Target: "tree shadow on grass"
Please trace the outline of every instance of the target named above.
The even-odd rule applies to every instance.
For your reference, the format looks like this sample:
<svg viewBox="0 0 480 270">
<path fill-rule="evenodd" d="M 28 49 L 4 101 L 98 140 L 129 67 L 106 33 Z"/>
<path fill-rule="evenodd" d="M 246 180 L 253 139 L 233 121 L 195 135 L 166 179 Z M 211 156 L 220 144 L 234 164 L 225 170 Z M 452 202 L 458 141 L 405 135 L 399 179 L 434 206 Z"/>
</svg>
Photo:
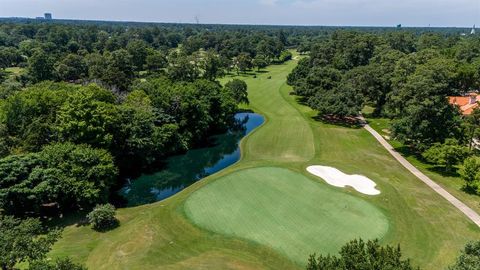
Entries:
<svg viewBox="0 0 480 270">
<path fill-rule="evenodd" d="M 478 193 L 478 188 L 475 184 L 475 186 L 471 185 L 466 185 L 462 186 L 461 190 L 466 193 L 472 195 L 480 196 L 479 191 Z"/>
<path fill-rule="evenodd" d="M 422 154 L 413 148 L 413 147 L 405 145 L 400 146 L 396 147 L 393 148 L 403 156 L 407 158 L 410 157 L 414 157 L 420 160 L 422 160 L 421 155 Z"/>
<path fill-rule="evenodd" d="M 88 212 L 86 211 L 73 211 L 70 213 L 64 213 L 63 215 L 54 217 L 50 217 L 45 219 L 43 219 L 45 225 L 49 227 L 56 227 L 63 228 L 71 226 L 81 227 L 86 226 L 89 224 L 87 219 L 86 216 Z"/>
<path fill-rule="evenodd" d="M 357 118 L 353 117 L 340 117 L 329 115 L 318 115 L 311 118 L 315 120 L 316 121 L 321 122 L 326 124 L 330 124 L 343 127 L 350 128 L 358 129 L 363 127 L 363 125 Z"/>
<path fill-rule="evenodd" d="M 460 176 L 456 168 L 455 168 L 450 171 L 446 171 L 444 166 L 430 166 L 426 169 L 432 172 L 434 172 L 441 175 L 445 177 L 460 177 Z"/>
<path fill-rule="evenodd" d="M 120 223 L 118 219 L 115 219 L 111 224 L 106 227 L 98 228 L 91 228 L 97 232 L 101 233 L 105 233 L 115 229 L 119 227 L 120 225 Z"/>
</svg>

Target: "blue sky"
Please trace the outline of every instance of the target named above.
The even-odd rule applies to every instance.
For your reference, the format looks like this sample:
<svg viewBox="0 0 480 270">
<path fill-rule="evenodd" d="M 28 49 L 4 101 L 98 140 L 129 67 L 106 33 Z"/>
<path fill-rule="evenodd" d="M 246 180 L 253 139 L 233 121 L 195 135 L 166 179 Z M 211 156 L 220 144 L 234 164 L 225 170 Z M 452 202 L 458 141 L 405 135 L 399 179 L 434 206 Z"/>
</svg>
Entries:
<svg viewBox="0 0 480 270">
<path fill-rule="evenodd" d="M 195 22 L 195 16 L 202 23 L 266 24 L 301 25 L 365 25 L 392 26 L 400 23 L 406 26 L 456 26 L 469 27 L 475 24 L 480 25 L 480 0 L 0 0 L 0 17 L 32 17 L 39 16 L 46 12 L 52 12 L 55 18 L 141 21 L 162 22 Z"/>
</svg>

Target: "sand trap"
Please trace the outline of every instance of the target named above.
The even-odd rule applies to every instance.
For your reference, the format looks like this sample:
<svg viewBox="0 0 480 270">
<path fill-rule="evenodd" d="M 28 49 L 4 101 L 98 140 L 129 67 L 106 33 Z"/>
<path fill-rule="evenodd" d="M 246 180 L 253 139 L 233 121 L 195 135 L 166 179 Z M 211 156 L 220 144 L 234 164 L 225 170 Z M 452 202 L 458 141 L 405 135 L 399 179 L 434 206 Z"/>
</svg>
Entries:
<svg viewBox="0 0 480 270">
<path fill-rule="evenodd" d="M 337 187 L 341 187 L 350 186 L 359 192 L 364 194 L 371 195 L 376 195 L 381 194 L 379 190 L 375 188 L 377 183 L 364 176 L 360 175 L 350 175 L 346 174 L 335 168 L 326 166 L 321 166 L 317 165 L 315 166 L 309 166 L 307 169 L 308 172 L 321 178 L 325 180 L 329 184 Z"/>
</svg>

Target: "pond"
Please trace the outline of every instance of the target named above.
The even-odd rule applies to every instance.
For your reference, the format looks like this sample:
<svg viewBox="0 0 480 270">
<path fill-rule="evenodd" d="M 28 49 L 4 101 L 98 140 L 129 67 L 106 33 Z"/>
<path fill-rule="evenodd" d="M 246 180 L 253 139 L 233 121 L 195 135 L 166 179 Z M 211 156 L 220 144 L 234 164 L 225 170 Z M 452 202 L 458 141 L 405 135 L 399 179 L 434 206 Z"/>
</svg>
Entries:
<svg viewBox="0 0 480 270">
<path fill-rule="evenodd" d="M 241 154 L 239 147 L 240 140 L 264 122 L 263 116 L 253 113 L 237 113 L 235 116 L 235 125 L 226 133 L 212 137 L 212 145 L 208 147 L 189 150 L 184 154 L 171 157 L 167 159 L 165 167 L 161 170 L 155 173 L 147 175 L 143 175 L 138 178 L 133 180 L 120 190 L 120 194 L 127 199 L 129 206 L 133 206 L 151 203 L 162 200 L 171 196 L 207 176 L 217 172 L 233 164 L 240 159 Z"/>
</svg>

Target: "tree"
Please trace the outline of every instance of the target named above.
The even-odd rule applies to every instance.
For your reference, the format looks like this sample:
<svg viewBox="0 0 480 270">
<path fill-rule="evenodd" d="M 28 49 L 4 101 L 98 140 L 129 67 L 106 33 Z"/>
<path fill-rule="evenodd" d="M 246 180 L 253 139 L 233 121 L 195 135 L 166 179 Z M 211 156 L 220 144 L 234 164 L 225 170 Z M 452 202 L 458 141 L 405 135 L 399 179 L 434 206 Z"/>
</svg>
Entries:
<svg viewBox="0 0 480 270">
<path fill-rule="evenodd" d="M 293 55 L 292 54 L 290 51 L 286 50 L 285 50 L 283 51 L 282 51 L 279 57 L 279 62 L 283 63 L 284 62 L 291 60 Z"/>
<path fill-rule="evenodd" d="M 118 114 L 117 107 L 113 105 L 114 99 L 112 93 L 95 85 L 89 85 L 71 93 L 68 97 L 66 102 L 60 108 L 57 114 L 57 119 L 55 128 L 61 140 L 65 141 L 69 141 L 80 144 L 84 143 L 97 147 L 102 147 L 109 148 L 112 142 Z"/>
<path fill-rule="evenodd" d="M 225 87 L 227 89 L 231 92 L 233 97 L 237 103 L 244 103 L 248 104 L 249 102 L 248 98 L 247 85 L 244 81 L 238 79 L 234 79 L 226 84 Z"/>
<path fill-rule="evenodd" d="M 60 80 L 67 81 L 74 81 L 86 77 L 88 68 L 84 60 L 81 56 L 74 54 L 69 54 L 59 62 L 55 66 L 55 70 L 57 75 Z"/>
<path fill-rule="evenodd" d="M 466 158 L 468 154 L 468 150 L 466 147 L 459 145 L 457 140 L 453 139 L 447 139 L 444 144 L 436 143 L 423 153 L 422 156 L 429 162 L 433 163 L 437 165 L 444 166 L 446 172 L 450 172 L 453 166 L 458 164 Z"/>
<path fill-rule="evenodd" d="M 319 114 L 323 116 L 332 116 L 341 118 L 346 117 L 357 116 L 362 108 L 363 104 L 363 101 L 354 88 L 354 87 L 348 84 L 342 84 L 330 90 L 318 90 L 316 94 L 308 99 L 308 105 L 312 108 L 318 111 Z"/>
<path fill-rule="evenodd" d="M 249 54 L 245 53 L 240 53 L 236 59 L 236 63 L 235 61 L 237 67 L 240 72 L 244 72 L 251 68 L 252 66 L 252 60 Z"/>
<path fill-rule="evenodd" d="M 446 96 L 454 94 L 452 90 L 455 84 L 454 81 L 455 76 L 454 65 L 450 60 L 439 58 L 434 58 L 425 61 L 425 64 L 418 65 L 415 70 L 411 75 L 407 75 L 406 81 L 393 86 L 393 90 L 388 97 L 388 105 L 391 116 L 395 117 L 392 126 L 392 132 L 399 140 L 412 143 L 416 146 L 422 146 L 429 145 L 436 142 L 442 142 L 447 138 L 460 138 L 460 115 L 457 109 L 450 105 Z"/>
<path fill-rule="evenodd" d="M 460 256 L 459 256 L 454 264 L 447 269 L 450 270 L 471 270 L 480 269 L 480 241 L 475 241 L 477 242 L 469 242 L 461 252 Z"/>
<path fill-rule="evenodd" d="M 158 51 L 151 49 L 150 51 L 149 49 L 145 62 L 146 60 L 146 66 L 149 71 L 158 71 L 163 68 L 167 68 L 168 62 L 164 54 L 159 51 Z"/>
<path fill-rule="evenodd" d="M 259 72 L 260 70 L 261 69 L 267 67 L 268 63 L 268 58 L 263 55 L 258 55 L 252 60 L 252 64 L 255 68 L 256 66 Z"/>
<path fill-rule="evenodd" d="M 126 91 L 130 86 L 134 77 L 134 67 L 132 62 L 132 58 L 128 51 L 124 49 L 120 49 L 107 54 L 105 55 L 106 62 L 106 69 L 102 73 L 102 80 L 111 86 L 118 87 L 121 91 Z"/>
<path fill-rule="evenodd" d="M 0 122 L 4 125 L 6 134 L 10 140 L 12 147 L 21 151 L 40 151 L 43 146 L 55 139 L 54 124 L 56 120 L 56 113 L 65 101 L 68 92 L 73 91 L 77 86 L 61 83 L 43 82 L 13 93 L 5 100 L 0 108 Z"/>
<path fill-rule="evenodd" d="M 28 61 L 28 73 L 32 78 L 33 82 L 38 82 L 46 80 L 52 80 L 54 77 L 54 62 L 52 58 L 47 53 L 42 50 L 36 50 L 33 54 Z"/>
<path fill-rule="evenodd" d="M 74 263 L 71 259 L 67 257 L 67 258 L 58 259 L 53 262 L 53 263 L 49 261 L 45 260 L 40 260 L 30 263 L 28 270 L 87 270 L 87 268 L 79 264 Z"/>
<path fill-rule="evenodd" d="M 22 262 L 30 262 L 43 259 L 59 236 L 59 231 L 52 231 L 45 233 L 44 229 L 38 219 L 27 218 L 22 220 L 9 216 L 4 216 L 0 215 L 0 269 L 5 270 L 14 269 L 15 265 Z"/>
<path fill-rule="evenodd" d="M 61 144 L 57 143 L 45 147 L 41 152 L 9 156 L 0 160 L 0 176 L 3 181 L 0 190 L 0 207 L 7 213 L 17 215 L 25 215 L 25 213 L 38 214 L 48 205 L 57 205 L 61 209 L 71 209 L 88 208 L 97 203 L 106 201 L 109 194 L 109 189 L 113 184 L 118 173 L 111 155 L 105 150 L 92 148 L 85 145 L 76 145 L 69 143 Z"/>
<path fill-rule="evenodd" d="M 117 225 L 118 221 L 115 216 L 115 207 L 110 204 L 106 204 L 102 205 L 98 205 L 86 216 L 93 229 L 100 231 L 107 230 Z"/>
<path fill-rule="evenodd" d="M 480 180 L 480 157 L 476 156 L 472 156 L 465 159 L 461 168 L 460 171 L 461 178 L 465 181 L 465 187 L 468 189 L 475 189 L 477 188 L 477 184 Z"/>
<path fill-rule="evenodd" d="M 471 114 L 463 118 L 465 127 L 466 137 L 469 144 L 469 149 L 472 150 L 473 145 L 473 141 L 479 134 L 480 136 L 480 108 L 475 108 Z"/>
<path fill-rule="evenodd" d="M 217 77 L 219 77 L 223 76 L 224 72 L 224 68 L 222 64 L 220 57 L 212 50 L 208 50 L 210 51 L 207 51 L 203 58 L 202 63 L 202 67 L 204 71 L 203 77 L 208 80 L 214 81 Z"/>
<path fill-rule="evenodd" d="M 410 259 L 402 259 L 402 256 L 400 246 L 395 247 L 387 246 L 384 247 L 379 245 L 378 240 L 371 241 L 370 239 L 366 244 L 362 239 L 357 240 L 353 240 L 343 246 L 340 251 L 338 256 L 327 255 L 327 256 L 320 255 L 317 259 L 315 255 L 316 254 L 310 255 L 306 269 L 309 270 L 369 270 L 373 269 L 378 270 L 411 270 L 416 269 L 411 264 Z"/>
<path fill-rule="evenodd" d="M 118 123 L 113 139 L 114 140 L 112 152 L 116 158 L 117 163 L 123 169 L 129 171 L 149 165 L 156 161 L 156 160 L 176 151 L 178 126 L 172 123 L 168 123 L 168 116 L 153 107 L 150 97 L 143 90 L 134 90 L 127 96 L 125 101 L 122 105 L 118 107 Z"/>
<path fill-rule="evenodd" d="M 192 82 L 199 78 L 200 72 L 196 64 L 195 60 L 188 56 L 182 55 L 175 55 L 175 54 L 170 57 L 170 64 L 167 69 L 167 74 L 169 78 L 173 81 L 181 81 Z"/>
<path fill-rule="evenodd" d="M 145 41 L 137 39 L 136 39 L 129 42 L 128 42 L 127 46 L 127 50 L 128 52 L 131 56 L 132 63 L 136 71 L 141 71 L 146 63 L 146 59 L 148 54 L 148 46 Z"/>
</svg>

